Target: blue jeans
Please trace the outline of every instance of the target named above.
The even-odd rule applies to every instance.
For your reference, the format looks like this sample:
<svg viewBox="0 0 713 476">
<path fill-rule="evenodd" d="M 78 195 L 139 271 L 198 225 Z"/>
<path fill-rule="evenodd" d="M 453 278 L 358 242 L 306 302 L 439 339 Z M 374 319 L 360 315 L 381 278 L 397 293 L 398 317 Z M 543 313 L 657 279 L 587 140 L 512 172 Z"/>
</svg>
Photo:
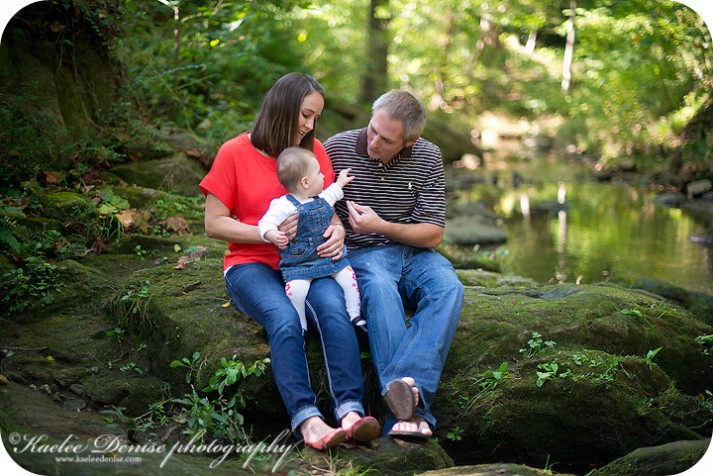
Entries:
<svg viewBox="0 0 713 476">
<path fill-rule="evenodd" d="M 362 298 L 362 311 L 367 321 L 369 341 L 374 364 L 379 377 L 382 396 L 386 391 L 386 387 L 391 381 L 405 377 L 414 377 L 420 396 L 420 401 L 415 413 L 425 418 L 434 429 L 436 421 L 431 411 L 431 407 L 460 316 L 463 298 L 463 287 L 449 261 L 432 249 L 416 248 L 400 244 L 369 247 L 350 251 L 350 261 L 355 271 Z M 386 435 L 396 421 L 390 413 L 383 430 Z M 405 309 L 414 310 L 408 326 Z"/>
<path fill-rule="evenodd" d="M 302 328 L 296 310 L 285 294 L 283 279 L 280 273 L 261 263 L 249 263 L 231 267 L 226 276 L 227 289 L 233 302 L 239 310 L 251 317 L 266 330 L 270 344 L 272 369 L 275 381 L 291 420 L 291 427 L 296 436 L 300 438 L 299 425 L 307 419 L 314 416 L 323 417 L 316 405 L 317 398 L 311 387 Z M 363 380 L 360 363 L 360 354 L 355 332 L 346 311 L 343 291 L 332 277 L 313 279 L 307 298 L 306 314 L 319 336 L 324 354 L 327 373 L 327 381 L 334 413 L 338 423 L 349 411 L 355 411 L 363 415 Z"/>
</svg>

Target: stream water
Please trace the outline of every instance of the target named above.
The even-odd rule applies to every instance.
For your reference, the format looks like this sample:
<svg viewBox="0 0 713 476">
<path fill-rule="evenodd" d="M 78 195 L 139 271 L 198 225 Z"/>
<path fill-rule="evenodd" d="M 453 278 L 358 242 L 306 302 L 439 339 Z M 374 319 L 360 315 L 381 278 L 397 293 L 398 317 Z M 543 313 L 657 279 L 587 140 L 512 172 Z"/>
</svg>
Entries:
<svg viewBox="0 0 713 476">
<path fill-rule="evenodd" d="M 713 294 L 713 248 L 690 242 L 689 236 L 702 233 L 708 226 L 711 218 L 696 215 L 683 209 L 670 208 L 654 202 L 655 191 L 642 187 L 592 180 L 589 173 L 580 166 L 546 155 L 527 158 L 514 154 L 504 157 L 497 154 L 487 154 L 474 170 L 465 168 L 451 171 L 456 176 L 466 174 L 477 178 L 477 183 L 469 191 L 460 191 L 458 200 L 481 201 L 501 217 L 508 238 L 506 243 L 498 247 L 501 252 L 507 250 L 503 263 L 503 271 L 531 278 L 539 282 L 579 282 L 588 284 L 607 280 L 629 285 L 638 278 L 656 278 L 687 289 Z"/>
</svg>

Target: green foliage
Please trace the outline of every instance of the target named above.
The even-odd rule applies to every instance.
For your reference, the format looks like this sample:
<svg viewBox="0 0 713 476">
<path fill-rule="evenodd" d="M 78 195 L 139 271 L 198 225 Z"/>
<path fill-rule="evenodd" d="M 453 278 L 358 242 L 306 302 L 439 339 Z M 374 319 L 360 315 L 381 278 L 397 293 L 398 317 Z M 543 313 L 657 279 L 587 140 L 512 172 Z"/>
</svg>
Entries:
<svg viewBox="0 0 713 476">
<path fill-rule="evenodd" d="M 568 359 L 554 359 L 550 362 L 538 364 L 536 385 L 539 389 L 548 381 L 559 379 L 570 379 L 575 382 L 582 381 L 587 381 L 596 385 L 604 385 L 607 389 L 614 383 L 621 366 L 622 357 L 587 350 L 572 354 Z"/>
<path fill-rule="evenodd" d="M 170 363 L 170 368 L 182 367 L 186 369 L 185 378 L 185 383 L 190 383 L 192 378 L 199 375 L 201 368 L 207 364 L 205 359 L 199 362 L 201 356 L 200 352 L 197 351 L 192 354 L 191 358 L 184 357 L 179 360 L 175 360 Z"/>
<path fill-rule="evenodd" d="M 60 290 L 62 285 L 57 282 L 58 270 L 57 266 L 37 258 L 30 257 L 24 268 L 15 268 L 5 273 L 0 276 L 0 286 L 4 291 L 0 297 L 0 315 L 4 318 L 11 318 L 17 313 L 21 312 L 34 305 L 48 305 L 54 303 L 54 294 Z"/>
<path fill-rule="evenodd" d="M 559 365 L 554 362 L 549 363 L 542 363 L 538 365 L 536 385 L 539 389 L 543 386 L 546 381 L 556 379 L 559 375 L 558 376 Z"/>
<path fill-rule="evenodd" d="M 701 351 L 704 355 L 711 355 L 713 347 L 713 334 L 709 335 L 705 335 L 697 336 L 695 342 L 704 347 Z"/>
<path fill-rule="evenodd" d="M 124 30 L 114 50 L 128 70 L 130 81 L 126 86 L 125 94 L 144 116 L 161 119 L 164 123 L 190 129 L 199 127 L 208 140 L 221 141 L 244 130 L 250 125 L 264 93 L 278 77 L 289 71 L 302 69 L 300 58 L 294 55 L 290 45 L 296 42 L 289 13 L 294 9 L 299 9 L 304 2 L 287 0 L 277 2 L 203 1 L 178 0 L 170 2 L 156 2 L 149 4 L 130 1 L 126 3 Z"/>
<path fill-rule="evenodd" d="M 502 382 L 507 378 L 511 376 L 511 374 L 508 369 L 509 365 L 508 362 L 503 362 L 496 371 L 487 370 L 477 382 L 483 391 L 493 390 Z"/>
<path fill-rule="evenodd" d="M 475 395 L 471 396 L 462 395 L 460 403 L 465 412 L 469 412 L 484 402 L 494 399 L 495 395 L 494 391 L 498 385 L 506 380 L 514 377 L 509 370 L 509 365 L 506 361 L 501 363 L 497 370 L 487 370 L 473 379 L 473 385 L 476 385 L 479 389 Z"/>
<path fill-rule="evenodd" d="M 657 354 L 661 351 L 663 347 L 658 347 L 658 348 L 651 350 L 648 351 L 644 357 L 644 360 L 649 368 L 651 369 L 654 365 L 653 360 Z"/>
<path fill-rule="evenodd" d="M 532 332 L 532 336 L 527 343 L 528 347 L 519 349 L 519 351 L 525 358 L 530 358 L 536 355 L 544 353 L 553 348 L 556 344 L 556 342 L 549 340 L 545 341 L 540 333 L 536 332 Z"/>
<path fill-rule="evenodd" d="M 640 310 L 636 309 L 624 309 L 619 311 L 619 313 L 624 315 L 631 316 L 642 317 L 642 314 Z"/>
<path fill-rule="evenodd" d="M 244 417 L 239 411 L 246 406 L 248 396 L 244 390 L 243 384 L 250 376 L 259 377 L 263 375 L 270 360 L 266 358 L 256 361 L 248 367 L 234 355 L 229 359 L 221 358 L 221 365 L 211 377 L 208 384 L 201 392 L 197 391 L 192 382 L 201 366 L 198 362 L 201 356 L 199 352 L 195 352 L 190 359 L 185 357 L 171 362 L 171 368 L 182 367 L 186 369 L 185 381 L 191 385 L 191 391 L 182 398 L 173 399 L 173 402 L 183 406 L 185 410 L 187 427 L 186 433 L 194 437 L 202 438 L 207 433 L 216 438 L 224 438 L 232 442 L 246 439 L 247 436 L 243 428 Z M 230 394 L 226 391 L 230 386 Z"/>
<path fill-rule="evenodd" d="M 454 442 L 460 441 L 462 440 L 462 436 L 463 430 L 460 426 L 457 425 L 448 431 L 446 438 Z"/>
</svg>

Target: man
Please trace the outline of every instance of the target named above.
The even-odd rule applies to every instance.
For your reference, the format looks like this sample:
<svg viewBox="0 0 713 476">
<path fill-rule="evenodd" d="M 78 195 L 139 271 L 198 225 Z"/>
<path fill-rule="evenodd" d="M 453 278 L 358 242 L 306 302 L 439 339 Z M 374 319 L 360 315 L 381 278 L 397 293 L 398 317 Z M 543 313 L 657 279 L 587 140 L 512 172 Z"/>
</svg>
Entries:
<svg viewBox="0 0 713 476">
<path fill-rule="evenodd" d="M 355 180 L 344 189 L 345 199 L 337 203 L 336 210 L 345 225 L 349 258 L 356 274 L 362 297 L 362 310 L 367 320 L 370 348 L 388 413 L 384 434 L 425 438 L 432 436 L 436 421 L 430 409 L 457 325 L 463 300 L 463 288 L 451 264 L 433 249 L 443 240 L 445 221 L 445 179 L 440 149 L 420 136 L 426 125 L 426 111 L 420 100 L 406 91 L 391 90 L 374 101 L 371 119 L 367 128 L 339 133 L 324 143 L 336 173 L 350 167 Z M 414 313 L 407 318 L 406 309 Z"/>
</svg>

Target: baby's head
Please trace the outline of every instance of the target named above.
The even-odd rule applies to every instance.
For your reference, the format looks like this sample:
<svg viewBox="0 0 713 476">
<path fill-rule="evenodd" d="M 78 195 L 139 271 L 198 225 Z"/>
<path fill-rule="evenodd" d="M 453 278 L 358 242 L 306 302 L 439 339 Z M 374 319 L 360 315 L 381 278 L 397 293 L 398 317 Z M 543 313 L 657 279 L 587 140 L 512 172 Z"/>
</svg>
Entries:
<svg viewBox="0 0 713 476">
<path fill-rule="evenodd" d="M 285 189 L 292 193 L 302 190 L 302 187 L 308 188 L 306 186 L 316 187 L 317 185 L 314 180 L 309 180 L 320 175 L 319 165 L 314 154 L 310 151 L 300 147 L 295 146 L 283 150 L 279 155 L 277 159 L 277 173 L 278 179 Z M 323 181 L 319 188 L 323 187 Z"/>
</svg>

